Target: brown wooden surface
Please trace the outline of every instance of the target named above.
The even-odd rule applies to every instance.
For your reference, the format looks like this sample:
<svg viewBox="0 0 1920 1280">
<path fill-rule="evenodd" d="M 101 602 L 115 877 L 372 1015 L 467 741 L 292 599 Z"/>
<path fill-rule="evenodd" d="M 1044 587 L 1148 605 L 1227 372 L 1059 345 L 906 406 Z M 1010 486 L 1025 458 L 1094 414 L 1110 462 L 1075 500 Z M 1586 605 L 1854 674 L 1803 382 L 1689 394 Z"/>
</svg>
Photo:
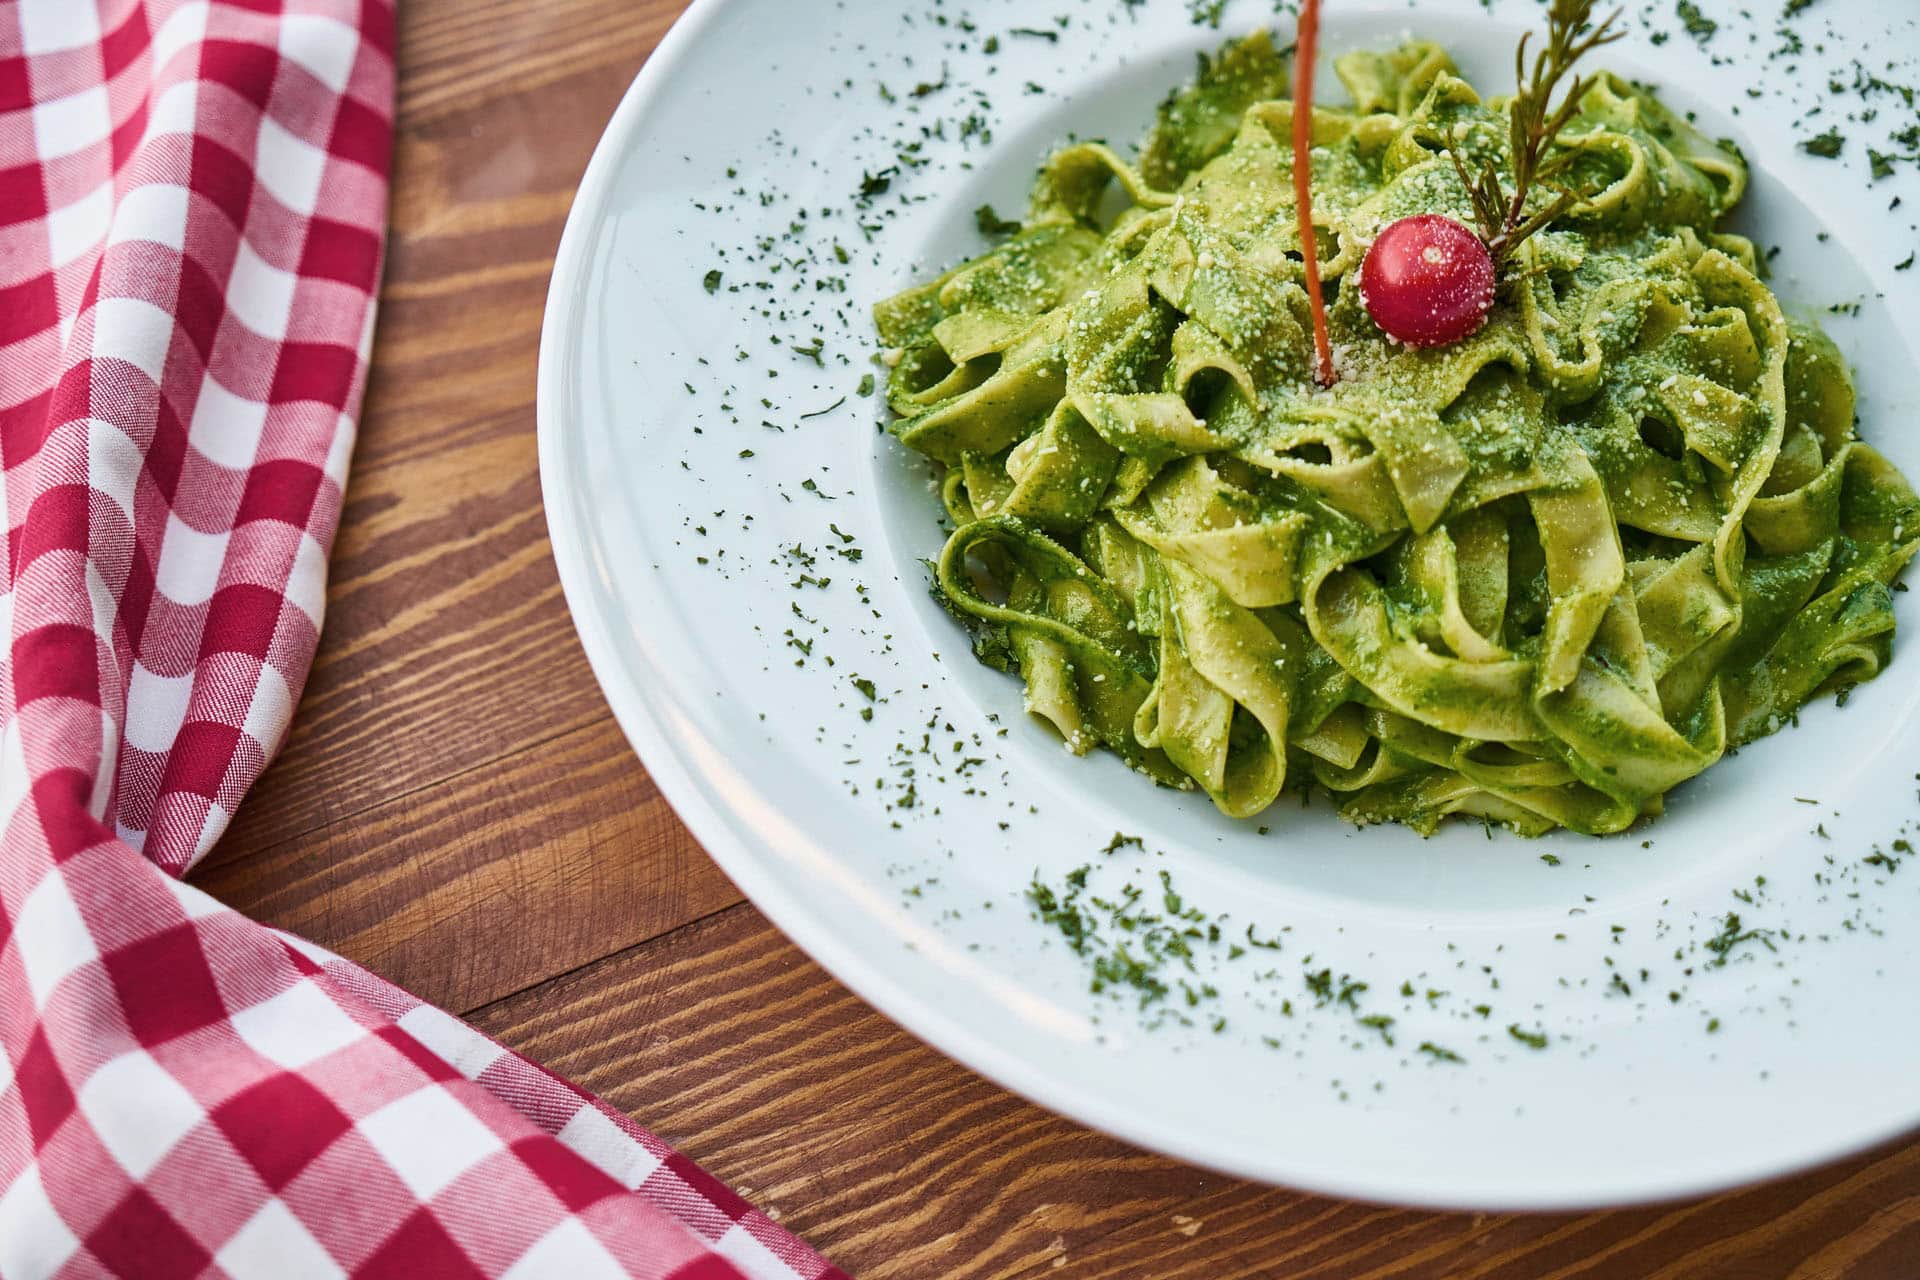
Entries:
<svg viewBox="0 0 1920 1280">
<path fill-rule="evenodd" d="M 602 1094 L 762 1204 L 857 1277 L 1478 1277 L 1482 1278 L 1920 1277 L 1920 1145 L 1906 1144 L 1768 1187 L 1668 1208 L 1563 1216 L 1438 1215 L 1382 1209 L 1251 1186 L 1140 1152 L 1038 1110 L 919 1044 L 844 990 L 747 906 L 672 815 L 611 721 L 573 636 L 546 543 L 536 471 L 533 403 L 538 333 L 548 272 L 574 184 L 614 103 L 680 7 L 678 0 L 409 0 L 401 6 L 401 102 L 390 258 L 365 419 L 334 559 L 327 629 L 289 744 L 195 880 L 228 903 L 343 952 Z"/>
</svg>

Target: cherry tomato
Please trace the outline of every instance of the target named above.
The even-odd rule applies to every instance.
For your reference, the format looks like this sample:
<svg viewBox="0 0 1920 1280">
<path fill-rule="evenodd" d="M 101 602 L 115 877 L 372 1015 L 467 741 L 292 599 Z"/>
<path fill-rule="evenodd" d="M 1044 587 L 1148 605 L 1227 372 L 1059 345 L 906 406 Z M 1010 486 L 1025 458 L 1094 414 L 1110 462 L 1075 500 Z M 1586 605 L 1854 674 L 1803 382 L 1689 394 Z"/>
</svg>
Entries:
<svg viewBox="0 0 1920 1280">
<path fill-rule="evenodd" d="M 1442 346 L 1462 340 L 1481 328 L 1495 297 L 1495 270 L 1489 250 L 1473 231 L 1453 219 L 1437 214 L 1424 214 L 1396 220 L 1381 231 L 1366 254 L 1360 274 L 1361 299 L 1372 319 L 1390 338 L 1418 347 Z"/>
</svg>

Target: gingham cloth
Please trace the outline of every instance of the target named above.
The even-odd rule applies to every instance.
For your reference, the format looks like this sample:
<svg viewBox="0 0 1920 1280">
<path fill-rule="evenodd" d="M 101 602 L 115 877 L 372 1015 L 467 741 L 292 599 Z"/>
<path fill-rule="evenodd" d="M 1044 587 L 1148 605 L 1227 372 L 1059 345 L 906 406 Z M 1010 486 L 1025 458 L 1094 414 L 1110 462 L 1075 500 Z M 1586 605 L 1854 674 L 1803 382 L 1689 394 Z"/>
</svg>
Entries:
<svg viewBox="0 0 1920 1280">
<path fill-rule="evenodd" d="M 601 1103 L 350 963 L 242 918 L 177 879 L 208 849 L 285 734 L 320 633 L 325 578 L 363 383 L 381 258 L 393 105 L 394 11 L 386 0 L 0 0 L 0 477 L 7 531 L 0 562 L 0 1128 L 0 1277 L 569 1277 L 821 1277 L 839 1273 L 703 1172 Z"/>
</svg>

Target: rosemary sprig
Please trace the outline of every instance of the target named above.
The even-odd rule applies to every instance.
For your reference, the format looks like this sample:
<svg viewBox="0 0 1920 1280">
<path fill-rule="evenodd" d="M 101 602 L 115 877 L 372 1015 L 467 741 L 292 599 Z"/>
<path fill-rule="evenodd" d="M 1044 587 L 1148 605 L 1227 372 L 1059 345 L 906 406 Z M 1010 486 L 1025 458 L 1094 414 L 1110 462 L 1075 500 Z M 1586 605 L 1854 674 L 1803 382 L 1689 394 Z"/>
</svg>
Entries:
<svg viewBox="0 0 1920 1280">
<path fill-rule="evenodd" d="M 1583 55 L 1626 34 L 1613 26 L 1622 13 L 1617 9 L 1595 27 L 1590 19 L 1594 0 L 1551 0 L 1546 43 L 1528 64 L 1529 33 L 1522 36 L 1516 50 L 1516 92 L 1508 107 L 1514 190 L 1508 195 L 1492 158 L 1484 159 L 1478 177 L 1470 175 L 1456 148 L 1448 152 L 1471 201 L 1478 226 L 1497 271 L 1517 245 L 1565 212 L 1581 195 L 1553 182 L 1575 159 L 1571 151 L 1546 160 L 1545 153 L 1574 115 L 1583 96 L 1597 83 L 1598 75 L 1576 79 L 1557 108 L 1551 105 L 1561 81 Z M 1557 197 L 1529 217 L 1525 206 L 1535 183 L 1555 188 Z"/>
</svg>

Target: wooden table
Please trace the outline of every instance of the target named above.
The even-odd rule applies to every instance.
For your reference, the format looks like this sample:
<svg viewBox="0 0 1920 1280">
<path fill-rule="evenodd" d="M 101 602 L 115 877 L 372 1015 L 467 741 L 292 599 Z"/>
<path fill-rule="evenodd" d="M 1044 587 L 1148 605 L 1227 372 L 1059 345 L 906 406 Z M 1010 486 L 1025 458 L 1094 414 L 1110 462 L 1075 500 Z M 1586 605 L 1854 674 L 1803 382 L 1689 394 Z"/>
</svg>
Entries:
<svg viewBox="0 0 1920 1280">
<path fill-rule="evenodd" d="M 574 638 L 546 541 L 535 462 L 534 369 L 547 275 L 576 180 L 618 97 L 682 5 L 675 0 L 407 0 L 401 7 L 400 104 L 390 257 L 365 417 L 334 557 L 325 636 L 288 745 L 194 880 L 235 907 L 340 951 L 598 1092 L 698 1160 L 859 1277 L 1663 1277 L 1913 1277 L 1920 1274 L 1920 1144 L 1902 1145 L 1775 1185 L 1670 1208 L 1566 1216 L 1434 1215 L 1346 1203 L 1254 1186 L 1143 1153 L 1044 1112 L 939 1056 L 869 1009 L 793 947 L 735 890 L 677 821 L 612 722 Z"/>
</svg>

